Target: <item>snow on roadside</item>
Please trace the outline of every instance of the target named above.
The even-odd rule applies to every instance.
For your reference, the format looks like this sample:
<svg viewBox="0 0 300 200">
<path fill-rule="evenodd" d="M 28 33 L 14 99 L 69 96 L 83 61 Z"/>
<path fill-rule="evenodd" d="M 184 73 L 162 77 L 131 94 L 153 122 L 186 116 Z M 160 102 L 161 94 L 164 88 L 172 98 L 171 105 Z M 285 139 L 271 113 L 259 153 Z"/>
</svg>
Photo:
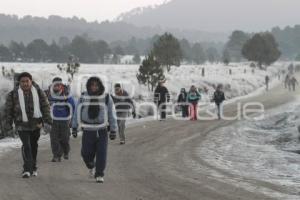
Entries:
<svg viewBox="0 0 300 200">
<path fill-rule="evenodd" d="M 248 63 L 243 63 L 239 64 L 233 64 L 229 66 L 226 66 L 222 64 L 207 64 L 199 66 L 185 65 L 178 67 L 173 67 L 169 73 L 166 73 L 166 85 L 175 100 L 181 87 L 183 87 L 189 90 L 191 84 L 203 89 L 205 86 L 212 94 L 214 85 L 223 84 L 228 99 L 239 96 L 246 95 L 264 85 L 265 81 L 264 79 L 266 75 L 273 77 L 271 80 L 277 79 L 277 75 L 278 71 L 287 66 L 287 63 L 278 63 L 268 68 L 267 71 L 255 69 L 255 73 L 252 75 L 252 68 L 250 68 Z M 134 87 L 134 92 L 133 96 L 137 97 L 141 95 L 146 99 L 152 97 L 152 93 L 147 91 L 147 87 L 138 84 L 136 77 L 138 69 L 138 65 L 107 65 L 85 64 L 81 64 L 79 71 L 79 75 L 87 74 L 98 75 L 107 79 L 107 86 L 110 87 L 117 82 L 122 82 L 124 87 L 131 92 Z M 0 63 L 0 64 L 8 69 L 13 68 L 16 72 L 27 71 L 32 73 L 35 80 L 39 83 L 42 88 L 46 89 L 54 76 L 61 76 L 66 83 L 68 79 L 68 75 L 64 73 L 59 72 L 55 64 L 35 63 Z M 205 68 L 205 77 L 201 77 L 202 68 Z M 229 69 L 232 69 L 232 75 L 229 75 Z M 80 94 L 80 91 L 72 91 L 78 94 Z M 77 87 L 71 87 L 74 89 Z"/>
<path fill-rule="evenodd" d="M 300 105 L 299 99 L 293 103 L 290 103 L 274 109 L 266 113 L 263 120 L 254 119 L 250 121 L 241 121 L 231 126 L 222 128 L 211 133 L 206 138 L 197 149 L 197 155 L 214 167 L 224 170 L 237 177 L 253 180 L 258 180 L 271 183 L 280 186 L 293 195 L 275 192 L 272 190 L 266 193 L 274 198 L 274 195 L 286 199 L 298 199 L 300 194 L 300 154 L 294 153 L 300 150 L 299 134 L 297 130 L 297 126 L 300 120 Z M 249 184 L 244 188 L 250 190 Z"/>
<path fill-rule="evenodd" d="M 5 102 L 5 95 L 2 94 L 6 94 L 13 88 L 13 84 L 12 81 L 1 76 L 0 77 L 1 77 L 0 82 L 0 106 L 4 104 Z"/>
</svg>

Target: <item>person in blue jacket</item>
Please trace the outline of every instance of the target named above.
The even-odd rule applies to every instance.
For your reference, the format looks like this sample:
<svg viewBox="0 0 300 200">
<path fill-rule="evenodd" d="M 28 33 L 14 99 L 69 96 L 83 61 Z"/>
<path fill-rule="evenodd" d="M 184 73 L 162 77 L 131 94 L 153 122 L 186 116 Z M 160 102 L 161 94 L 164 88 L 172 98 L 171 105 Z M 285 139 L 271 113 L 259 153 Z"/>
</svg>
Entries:
<svg viewBox="0 0 300 200">
<path fill-rule="evenodd" d="M 198 112 L 198 103 L 201 98 L 201 96 L 197 89 L 194 85 L 192 85 L 189 92 L 188 93 L 188 101 L 190 104 L 189 115 L 190 113 L 190 118 L 193 122 L 193 120 L 197 120 Z"/>
<path fill-rule="evenodd" d="M 94 177 L 98 183 L 104 183 L 104 171 L 106 167 L 107 152 L 108 138 L 108 125 L 110 130 L 109 137 L 112 140 L 116 139 L 117 124 L 117 120 L 115 107 L 112 99 L 110 95 L 105 93 L 105 88 L 101 80 L 97 77 L 90 77 L 87 82 L 86 87 L 87 91 L 83 92 L 76 107 L 76 114 L 73 120 L 73 136 L 77 134 L 77 130 L 80 126 L 83 132 L 82 139 L 82 143 L 81 154 L 84 162 L 89 170 L 90 175 Z"/>
<path fill-rule="evenodd" d="M 66 86 L 62 83 L 62 79 L 58 77 L 53 79 L 52 84 L 48 93 L 48 99 L 50 103 L 52 112 L 53 124 L 51 128 L 50 135 L 51 147 L 53 155 L 52 162 L 60 162 L 62 155 L 65 160 L 69 159 L 70 146 L 69 142 L 71 133 L 70 130 L 71 121 L 75 108 L 75 104 L 74 99 L 70 96 L 68 96 L 69 92 Z"/>
</svg>

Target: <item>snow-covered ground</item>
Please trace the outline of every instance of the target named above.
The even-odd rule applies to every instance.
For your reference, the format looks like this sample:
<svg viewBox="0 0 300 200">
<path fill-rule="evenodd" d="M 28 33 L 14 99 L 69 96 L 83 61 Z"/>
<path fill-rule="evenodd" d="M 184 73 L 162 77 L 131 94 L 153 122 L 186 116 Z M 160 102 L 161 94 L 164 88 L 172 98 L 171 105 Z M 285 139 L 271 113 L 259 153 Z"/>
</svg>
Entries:
<svg viewBox="0 0 300 200">
<path fill-rule="evenodd" d="M 287 65 L 282 63 L 275 64 L 266 71 L 256 69 L 254 75 L 248 63 L 244 64 L 233 64 L 229 66 L 226 66 L 222 64 L 209 64 L 198 66 L 193 66 L 185 65 L 178 67 L 173 67 L 169 73 L 166 73 L 167 80 L 166 85 L 175 100 L 180 88 L 185 88 L 188 90 L 192 85 L 203 89 L 205 86 L 211 94 L 214 91 L 213 86 L 220 83 L 224 85 L 227 98 L 229 98 L 246 95 L 264 85 L 264 78 L 267 74 L 274 79 L 277 79 L 277 71 Z M 79 78 L 84 74 L 97 75 L 106 81 L 108 87 L 111 87 L 113 83 L 119 82 L 123 83 L 124 88 L 131 92 L 133 96 L 137 97 L 141 94 L 145 99 L 152 98 L 152 93 L 148 91 L 146 86 L 138 84 L 136 77 L 138 70 L 138 65 L 98 65 L 82 64 L 79 71 Z M 17 72 L 27 71 L 33 74 L 35 80 L 39 83 L 42 88 L 46 89 L 54 76 L 61 76 L 66 83 L 69 76 L 65 73 L 60 73 L 55 64 L 35 63 L 0 63 L 0 66 L 5 66 L 9 71 L 12 67 Z M 79 81 L 74 81 L 73 88 L 75 94 L 80 94 L 77 88 L 81 89 L 85 87 L 76 87 Z M 205 68 L 205 77 L 201 77 L 202 68 Z M 232 75 L 229 74 L 229 69 L 232 69 Z M 74 80 L 78 80 L 76 75 Z"/>
<path fill-rule="evenodd" d="M 266 191 L 267 194 L 280 199 L 299 199 L 300 191 L 300 148 L 299 135 L 297 127 L 300 123 L 300 106 L 299 99 L 293 103 L 290 103 L 274 109 L 266 113 L 263 120 L 258 120 L 254 118 L 251 120 L 239 122 L 232 126 L 222 128 L 211 133 L 197 150 L 197 155 L 211 165 L 235 175 L 255 180 L 259 180 L 283 186 L 294 195 L 291 196 L 278 193 L 274 191 Z M 234 184 L 241 184 L 238 181 Z M 246 188 L 252 188 L 247 185 Z M 253 188 L 254 191 L 259 188 Z"/>
<path fill-rule="evenodd" d="M 248 94 L 254 94 L 263 90 L 265 76 L 268 75 L 274 80 L 273 84 L 278 83 L 277 72 L 286 66 L 288 64 L 279 63 L 270 67 L 265 71 L 256 69 L 254 75 L 251 71 L 249 64 L 234 64 L 230 66 L 225 66 L 221 64 L 196 66 L 187 66 L 175 67 L 168 73 L 166 75 L 167 80 L 166 85 L 173 96 L 173 100 L 176 100 L 177 94 L 182 87 L 188 89 L 191 85 L 195 85 L 200 88 L 206 87 L 209 91 L 208 94 L 203 94 L 203 98 L 202 101 L 209 102 L 210 94 L 214 91 L 213 86 L 220 83 L 224 85 L 227 98 L 240 97 Z M 144 101 L 150 100 L 152 101 L 153 94 L 147 90 L 147 87 L 139 85 L 136 78 L 136 74 L 138 70 L 138 65 L 96 65 L 82 64 L 79 71 L 78 75 L 76 75 L 72 87 L 73 94 L 79 95 L 81 89 L 84 89 L 84 83 L 79 83 L 80 76 L 89 75 L 98 75 L 105 81 L 108 87 L 111 87 L 114 83 L 119 82 L 123 83 L 123 86 L 136 98 L 141 95 Z M 66 83 L 68 80 L 68 75 L 59 71 L 56 66 L 56 64 L 34 63 L 0 63 L 0 66 L 4 66 L 9 72 L 12 68 L 16 72 L 20 72 L 27 71 L 33 74 L 33 76 L 36 81 L 42 88 L 46 89 L 51 82 L 54 76 L 61 76 Z M 12 81 L 1 77 L 0 88 L 0 106 L 3 106 L 5 94 L 13 87 Z M 0 140 L 0 155 L 2 151 L 21 144 L 13 139 L 12 139 Z M 145 120 L 151 120 L 149 119 L 135 120 L 130 122 L 132 125 L 141 123 Z M 205 69 L 205 77 L 201 76 L 203 66 Z M 229 74 L 229 69 L 232 69 L 232 75 Z"/>
<path fill-rule="evenodd" d="M 5 94 L 7 94 L 13 87 L 13 82 L 9 80 L 2 77 L 1 76 L 0 83 L 0 106 L 2 106 L 5 102 Z"/>
</svg>

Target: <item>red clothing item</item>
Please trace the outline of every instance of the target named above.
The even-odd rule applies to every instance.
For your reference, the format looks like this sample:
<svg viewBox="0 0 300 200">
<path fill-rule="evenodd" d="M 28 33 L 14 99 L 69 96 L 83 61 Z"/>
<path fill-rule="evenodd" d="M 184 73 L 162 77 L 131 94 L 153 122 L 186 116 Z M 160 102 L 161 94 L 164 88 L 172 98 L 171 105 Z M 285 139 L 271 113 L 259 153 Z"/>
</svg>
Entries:
<svg viewBox="0 0 300 200">
<path fill-rule="evenodd" d="M 198 104 L 196 103 L 192 103 L 189 107 L 189 112 L 191 121 L 192 120 L 197 120 L 198 110 L 197 106 Z"/>
</svg>

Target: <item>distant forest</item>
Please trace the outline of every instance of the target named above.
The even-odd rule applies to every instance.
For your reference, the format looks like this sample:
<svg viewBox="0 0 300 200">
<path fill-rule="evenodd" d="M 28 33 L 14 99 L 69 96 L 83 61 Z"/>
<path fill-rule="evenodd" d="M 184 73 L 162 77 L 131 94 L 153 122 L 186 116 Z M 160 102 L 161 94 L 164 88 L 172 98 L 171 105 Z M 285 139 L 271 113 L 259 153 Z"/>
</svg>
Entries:
<svg viewBox="0 0 300 200">
<path fill-rule="evenodd" d="M 75 17 L 71 18 L 65 18 L 53 15 L 47 18 L 41 17 L 26 16 L 22 18 L 18 18 L 17 16 L 0 14 L 0 43 L 8 45 L 12 40 L 26 44 L 35 39 L 42 39 L 48 43 L 52 43 L 52 40 L 58 41 L 60 37 L 66 37 L 72 40 L 75 36 L 87 34 L 92 40 L 104 40 L 108 42 L 119 41 L 128 41 L 133 37 L 143 39 L 150 38 L 157 34 L 161 35 L 166 32 L 172 32 L 173 35 L 178 38 L 185 38 L 192 42 L 201 42 L 205 41 L 210 42 L 225 42 L 227 39 L 230 33 L 214 33 L 202 31 L 198 31 L 196 26 L 194 30 L 169 29 L 156 26 L 157 27 L 151 27 L 147 26 L 139 27 L 123 22 L 113 22 L 105 21 L 100 23 L 96 21 L 94 22 L 88 22 L 84 19 Z"/>
<path fill-rule="evenodd" d="M 218 62 L 223 60 L 224 49 L 231 54 L 232 61 L 239 61 L 244 59 L 240 57 L 240 50 L 242 46 L 253 33 L 241 33 L 229 35 L 217 33 L 213 34 L 199 31 L 185 31 L 175 30 L 166 31 L 162 28 L 138 27 L 122 22 L 99 22 L 88 23 L 83 19 L 75 18 L 64 18 L 57 16 L 52 16 L 46 18 L 27 16 L 23 18 L 19 18 L 16 16 L 0 15 L 0 61 L 46 62 L 65 62 L 71 54 L 77 56 L 81 62 L 90 63 L 105 63 L 105 60 L 108 55 L 115 57 L 125 55 L 135 55 L 135 57 L 143 55 L 147 55 L 158 37 L 165 32 L 170 32 L 179 40 L 183 53 L 183 59 L 190 63 L 200 64 L 206 61 L 214 62 Z M 300 24 L 293 27 L 287 27 L 283 29 L 276 27 L 270 31 L 274 36 L 279 46 L 281 53 L 281 59 L 293 60 L 300 57 Z M 117 58 L 115 62 L 119 62 Z"/>
<path fill-rule="evenodd" d="M 80 62 L 87 63 L 106 63 L 119 64 L 122 56 L 129 55 L 133 55 L 135 59 L 131 62 L 138 64 L 141 62 L 140 57 L 149 54 L 154 44 L 160 36 L 159 34 L 147 39 L 140 39 L 132 38 L 127 41 L 117 41 L 109 43 L 103 40 L 93 40 L 86 35 L 82 35 L 80 36 L 76 36 L 71 40 L 66 37 L 61 37 L 58 41 L 54 41 L 48 43 L 42 39 L 36 39 L 30 42 L 26 45 L 22 42 L 11 41 L 8 45 L 0 45 L 0 61 L 7 62 L 58 62 L 58 63 L 67 61 L 70 55 L 73 55 L 78 58 Z M 178 40 L 183 54 L 183 58 L 186 62 L 199 64 L 209 60 L 211 62 L 216 62 L 220 60 L 223 47 L 223 43 L 191 43 L 185 39 Z"/>
</svg>

